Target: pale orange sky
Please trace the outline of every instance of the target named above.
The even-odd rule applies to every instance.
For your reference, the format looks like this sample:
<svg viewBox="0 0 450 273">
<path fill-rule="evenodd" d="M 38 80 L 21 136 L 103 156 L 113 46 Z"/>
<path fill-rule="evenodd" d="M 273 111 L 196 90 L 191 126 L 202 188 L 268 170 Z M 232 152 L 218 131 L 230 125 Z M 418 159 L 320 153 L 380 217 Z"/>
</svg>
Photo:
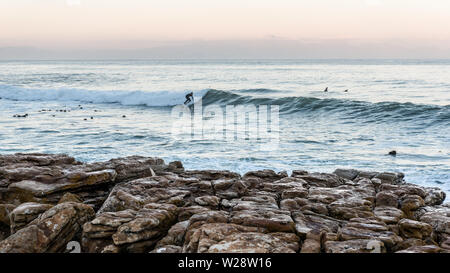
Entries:
<svg viewBox="0 0 450 273">
<path fill-rule="evenodd" d="M 391 40 L 402 41 L 418 47 L 433 44 L 450 44 L 450 0 L 259 0 L 163 0 L 159 1 L 147 0 L 0 0 L 0 47 L 28 47 L 62 49 L 123 49 L 146 48 L 157 46 L 162 42 L 167 44 L 193 40 L 259 40 L 270 39 L 293 40 L 338 40 L 380 42 Z"/>
<path fill-rule="evenodd" d="M 166 0 L 159 1 L 137 0 L 3 0 L 0 3 L 0 39 L 3 43 L 43 45 L 67 45 L 95 41 L 181 40 L 192 39 L 220 40 L 229 39 L 259 39 L 273 36 L 288 39 L 443 39 L 450 39 L 450 0 L 312 0 L 308 1 L 292 0 Z"/>
</svg>

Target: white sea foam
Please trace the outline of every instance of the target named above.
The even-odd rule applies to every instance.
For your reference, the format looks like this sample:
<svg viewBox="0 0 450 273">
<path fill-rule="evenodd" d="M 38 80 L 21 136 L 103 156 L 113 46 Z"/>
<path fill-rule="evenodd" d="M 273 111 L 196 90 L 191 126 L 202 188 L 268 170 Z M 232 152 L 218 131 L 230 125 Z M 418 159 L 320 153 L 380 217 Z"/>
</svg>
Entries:
<svg viewBox="0 0 450 273">
<path fill-rule="evenodd" d="M 185 103 L 185 95 L 191 91 L 111 91 L 86 90 L 78 89 L 30 89 L 17 87 L 6 85 L 0 85 L 0 97 L 4 99 L 23 101 L 74 101 L 81 102 L 104 103 L 118 103 L 124 105 L 168 106 L 172 106 Z M 204 96 L 207 92 L 207 90 L 194 91 L 194 100 L 198 100 Z"/>
</svg>

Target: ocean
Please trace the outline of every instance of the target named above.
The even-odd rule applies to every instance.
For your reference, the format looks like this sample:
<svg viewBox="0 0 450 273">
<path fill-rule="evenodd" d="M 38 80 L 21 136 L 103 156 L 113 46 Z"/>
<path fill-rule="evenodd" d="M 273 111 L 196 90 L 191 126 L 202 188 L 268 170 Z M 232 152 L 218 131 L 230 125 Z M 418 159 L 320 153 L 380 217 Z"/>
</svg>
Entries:
<svg viewBox="0 0 450 273">
<path fill-rule="evenodd" d="M 175 160 L 182 161 L 186 169 L 225 169 L 243 173 L 251 170 L 270 169 L 277 171 L 303 170 L 325 172 L 331 172 L 337 168 L 352 168 L 364 170 L 404 172 L 408 182 L 442 188 L 450 195 L 450 61 L 420 60 L 154 60 L 122 61 L 0 61 L 0 154 L 24 152 L 66 153 L 81 161 L 91 162 L 132 155 L 161 157 L 167 162 Z M 181 115 L 174 115 L 174 107 L 183 103 L 188 92 L 193 92 L 195 102 L 201 101 L 203 109 L 214 105 L 226 110 L 226 106 L 250 105 L 259 110 L 262 105 L 277 110 L 277 117 L 276 144 L 245 136 L 250 127 L 259 125 L 252 118 L 252 111 L 244 115 L 247 126 L 237 127 L 237 138 L 224 139 L 218 135 L 211 137 L 194 137 L 190 134 L 174 136 L 174 126 Z M 396 156 L 387 155 L 392 150 L 398 151 Z M 213 117 L 201 117 L 206 122 Z"/>
</svg>

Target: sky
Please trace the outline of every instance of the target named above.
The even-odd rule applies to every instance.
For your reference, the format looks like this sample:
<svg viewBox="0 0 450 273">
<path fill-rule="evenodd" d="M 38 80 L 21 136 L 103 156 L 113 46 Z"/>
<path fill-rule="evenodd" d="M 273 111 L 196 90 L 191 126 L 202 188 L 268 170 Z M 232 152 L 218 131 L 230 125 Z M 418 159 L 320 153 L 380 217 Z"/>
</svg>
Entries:
<svg viewBox="0 0 450 273">
<path fill-rule="evenodd" d="M 450 58 L 450 1 L 445 0 L 243 0 L 31 0 L 0 0 L 0 59 L 19 57 L 77 58 L 98 56 L 107 58 L 178 57 L 196 58 L 203 57 L 246 58 L 244 57 L 293 58 L 344 58 L 350 57 L 361 58 Z"/>
</svg>

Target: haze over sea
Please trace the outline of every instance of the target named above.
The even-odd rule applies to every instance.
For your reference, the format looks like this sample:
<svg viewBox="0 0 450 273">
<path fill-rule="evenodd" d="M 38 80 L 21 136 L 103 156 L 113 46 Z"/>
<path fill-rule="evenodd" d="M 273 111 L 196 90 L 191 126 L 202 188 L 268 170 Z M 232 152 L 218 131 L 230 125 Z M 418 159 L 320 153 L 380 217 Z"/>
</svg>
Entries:
<svg viewBox="0 0 450 273">
<path fill-rule="evenodd" d="M 354 168 L 364 170 L 404 172 L 408 182 L 440 187 L 450 194 L 450 61 L 384 60 L 149 60 L 145 61 L 20 61 L 0 62 L 0 153 L 32 152 L 67 153 L 82 161 L 90 162 L 131 155 L 156 156 L 168 161 L 181 160 L 187 169 L 227 169 L 241 173 L 259 169 L 332 171 L 337 168 Z M 225 142 L 219 139 L 173 139 L 171 107 L 184 102 L 187 91 L 193 91 L 196 100 L 203 96 L 204 106 L 212 104 L 226 105 L 247 104 L 280 105 L 280 140 L 278 149 L 268 151 L 258 150 L 251 141 L 239 141 Z M 395 158 L 387 154 L 391 149 L 399 152 Z M 29 117 L 17 118 L 12 116 L 26 113 Z"/>
</svg>

